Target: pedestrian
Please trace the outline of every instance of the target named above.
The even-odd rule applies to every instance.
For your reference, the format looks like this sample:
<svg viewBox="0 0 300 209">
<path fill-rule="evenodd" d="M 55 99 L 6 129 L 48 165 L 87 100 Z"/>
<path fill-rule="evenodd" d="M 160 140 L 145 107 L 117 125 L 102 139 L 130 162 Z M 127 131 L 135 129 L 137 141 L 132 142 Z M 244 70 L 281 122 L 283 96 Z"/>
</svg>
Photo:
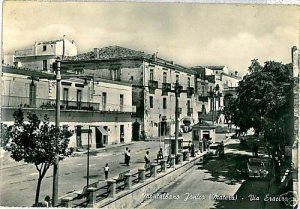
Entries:
<svg viewBox="0 0 300 209">
<path fill-rule="evenodd" d="M 189 141 L 188 145 L 188 149 L 191 154 L 191 141 Z"/>
<path fill-rule="evenodd" d="M 124 164 L 128 163 L 127 162 L 128 151 L 128 147 L 127 147 L 124 153 Z"/>
<path fill-rule="evenodd" d="M 144 157 L 145 161 L 145 169 L 148 169 L 150 166 L 149 151 L 146 151 L 146 153 Z"/>
<path fill-rule="evenodd" d="M 105 168 L 104 166 L 105 180 L 107 180 L 108 179 L 109 167 L 107 162 Z"/>
<path fill-rule="evenodd" d="M 131 150 L 128 150 L 127 155 L 127 160 L 126 165 L 129 166 L 130 160 L 130 154 Z"/>
<path fill-rule="evenodd" d="M 256 142 L 255 142 L 253 146 L 252 151 L 253 157 L 258 157 L 258 146 Z"/>
<path fill-rule="evenodd" d="M 191 156 L 194 157 L 195 157 L 195 147 L 193 143 L 191 145 Z"/>
<path fill-rule="evenodd" d="M 44 200 L 44 207 L 51 207 L 51 201 L 50 196 L 47 195 Z"/>
<path fill-rule="evenodd" d="M 159 151 L 158 150 L 157 158 L 157 162 L 160 160 L 158 159 L 163 159 L 163 151 L 161 147 Z"/>
</svg>

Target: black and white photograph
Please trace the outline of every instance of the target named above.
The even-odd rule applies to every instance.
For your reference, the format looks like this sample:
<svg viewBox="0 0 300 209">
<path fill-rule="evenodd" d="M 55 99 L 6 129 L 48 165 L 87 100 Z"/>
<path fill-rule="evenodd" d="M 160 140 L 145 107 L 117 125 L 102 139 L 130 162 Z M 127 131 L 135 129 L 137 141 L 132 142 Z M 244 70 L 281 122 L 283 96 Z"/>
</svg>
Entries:
<svg viewBox="0 0 300 209">
<path fill-rule="evenodd" d="M 177 2 L 91 1 L 41 1 L 6 0 L 2 4 L 2 34 L 0 100 L 1 111 L 0 176 L 0 207 L 100 208 L 114 209 L 297 209 L 299 200 L 298 180 L 299 124 L 300 6 L 296 4 L 223 3 Z"/>
</svg>

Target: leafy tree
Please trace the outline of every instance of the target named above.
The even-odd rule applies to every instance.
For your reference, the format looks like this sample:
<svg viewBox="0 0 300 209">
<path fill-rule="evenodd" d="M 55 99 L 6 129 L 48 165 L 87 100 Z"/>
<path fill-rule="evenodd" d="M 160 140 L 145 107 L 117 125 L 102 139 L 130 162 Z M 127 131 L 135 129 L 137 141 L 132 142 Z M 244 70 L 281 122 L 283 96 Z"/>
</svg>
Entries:
<svg viewBox="0 0 300 209">
<path fill-rule="evenodd" d="M 56 163 L 57 156 L 60 156 L 58 160 L 62 160 L 65 156 L 68 157 L 72 152 L 72 150 L 68 148 L 69 139 L 73 133 L 66 128 L 61 130 L 57 128 L 49 123 L 49 119 L 46 114 L 41 122 L 36 114 L 28 113 L 27 117 L 29 121 L 24 121 L 24 113 L 21 109 L 16 110 L 13 115 L 15 120 L 13 125 L 9 132 L 9 142 L 4 149 L 11 152 L 11 156 L 15 161 L 19 161 L 24 160 L 24 162 L 34 164 L 39 174 L 37 185 L 35 200 L 35 205 L 37 205 L 39 201 L 39 197 L 41 185 L 43 179 L 46 173 L 51 166 Z"/>
<path fill-rule="evenodd" d="M 8 128 L 6 124 L 2 124 L 1 122 L 1 133 L 0 131 L 1 135 L 1 147 L 4 147 L 8 142 L 9 137 L 8 134 Z"/>
<path fill-rule="evenodd" d="M 285 138 L 289 137 L 287 131 L 291 129 L 290 125 L 292 120 L 292 101 L 293 87 L 292 66 L 289 64 L 286 65 L 279 62 L 271 61 L 266 62 L 263 66 L 255 59 L 252 62 L 249 68 L 249 73 L 239 83 L 237 90 L 237 98 L 234 103 L 234 108 L 231 109 L 233 115 L 232 118 L 234 124 L 239 126 L 243 131 L 253 127 L 257 136 L 262 130 L 270 140 L 279 141 L 275 138 Z M 278 132 L 276 137 L 274 138 L 274 130 L 281 130 L 280 135 Z M 268 133 L 272 130 L 272 136 Z"/>
</svg>

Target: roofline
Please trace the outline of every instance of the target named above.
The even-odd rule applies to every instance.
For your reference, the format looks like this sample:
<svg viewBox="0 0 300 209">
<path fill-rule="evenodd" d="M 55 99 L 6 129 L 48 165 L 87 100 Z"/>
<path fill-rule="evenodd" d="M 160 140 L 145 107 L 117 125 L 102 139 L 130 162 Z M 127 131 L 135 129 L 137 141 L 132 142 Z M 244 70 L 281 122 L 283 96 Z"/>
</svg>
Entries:
<svg viewBox="0 0 300 209">
<path fill-rule="evenodd" d="M 111 61 L 115 61 L 132 60 L 145 61 L 149 61 L 152 63 L 158 64 L 159 65 L 164 66 L 187 73 L 192 74 L 198 74 L 189 68 L 176 64 L 171 64 L 170 61 L 165 60 L 160 58 L 157 58 L 160 60 L 156 60 L 156 61 L 150 58 L 140 56 L 136 56 L 134 57 L 124 57 L 114 58 L 100 59 L 82 60 L 61 60 L 62 64 L 65 63 L 78 63 L 82 62 L 85 63 L 94 62 L 98 62 L 107 61 L 107 62 Z M 164 62 L 166 63 L 161 63 Z"/>
</svg>

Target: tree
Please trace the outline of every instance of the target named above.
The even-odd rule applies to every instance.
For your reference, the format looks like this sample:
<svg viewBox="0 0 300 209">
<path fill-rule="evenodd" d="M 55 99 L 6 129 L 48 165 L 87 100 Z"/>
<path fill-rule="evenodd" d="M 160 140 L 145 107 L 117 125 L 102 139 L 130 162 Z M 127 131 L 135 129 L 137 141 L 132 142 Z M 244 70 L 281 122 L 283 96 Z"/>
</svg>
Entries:
<svg viewBox="0 0 300 209">
<path fill-rule="evenodd" d="M 282 130 L 280 135 L 276 138 L 288 138 L 288 130 L 291 130 L 290 123 L 292 120 L 292 103 L 293 87 L 292 66 L 289 64 L 283 64 L 279 62 L 271 61 L 265 62 L 263 67 L 257 60 L 253 60 L 249 68 L 249 73 L 239 83 L 237 90 L 237 98 L 234 103 L 233 114 L 232 119 L 234 124 L 238 126 L 242 129 L 248 130 L 250 128 L 254 128 L 257 137 L 261 131 L 270 135 L 270 129 L 274 134 L 274 127 L 277 130 Z M 274 139 L 274 137 L 269 137 L 270 141 Z"/>
<path fill-rule="evenodd" d="M 15 121 L 9 132 L 9 143 L 3 148 L 6 150 L 11 152 L 11 156 L 15 161 L 19 161 L 24 160 L 24 162 L 34 164 L 39 174 L 37 185 L 35 200 L 35 205 L 37 205 L 39 201 L 39 197 L 41 185 L 43 179 L 46 173 L 51 166 L 57 162 L 57 156 L 60 156 L 59 159 L 60 160 L 71 155 L 72 149 L 68 148 L 69 139 L 73 133 L 66 128 L 59 129 L 49 123 L 49 119 L 46 114 L 43 121 L 40 121 L 37 115 L 29 112 L 27 116 L 28 121 L 24 121 L 24 113 L 21 109 L 16 110 L 13 115 Z"/>
</svg>

